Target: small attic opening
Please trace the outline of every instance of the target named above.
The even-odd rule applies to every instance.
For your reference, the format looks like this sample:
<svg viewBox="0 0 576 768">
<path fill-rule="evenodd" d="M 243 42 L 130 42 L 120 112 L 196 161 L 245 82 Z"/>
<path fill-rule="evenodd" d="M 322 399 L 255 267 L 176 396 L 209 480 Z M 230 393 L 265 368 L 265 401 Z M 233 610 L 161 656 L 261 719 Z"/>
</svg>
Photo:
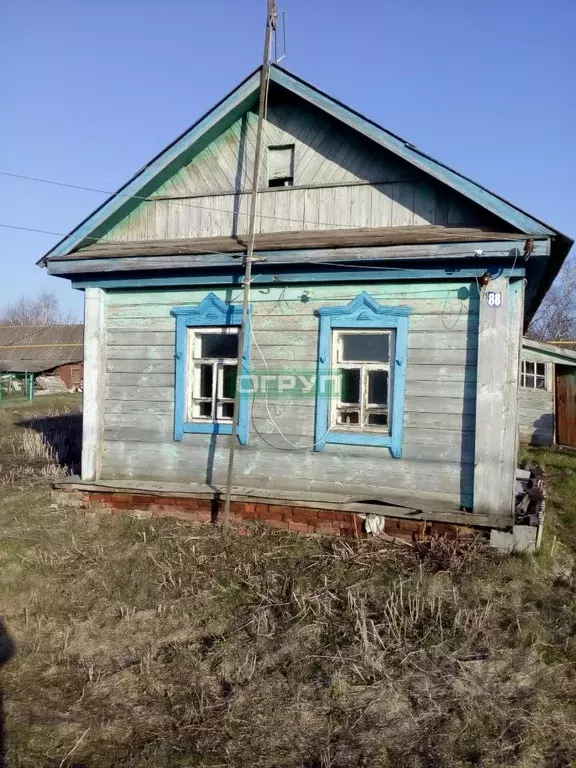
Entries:
<svg viewBox="0 0 576 768">
<path fill-rule="evenodd" d="M 294 182 L 294 154 L 295 144 L 290 145 L 272 146 L 268 147 L 268 188 L 293 186 Z"/>
</svg>

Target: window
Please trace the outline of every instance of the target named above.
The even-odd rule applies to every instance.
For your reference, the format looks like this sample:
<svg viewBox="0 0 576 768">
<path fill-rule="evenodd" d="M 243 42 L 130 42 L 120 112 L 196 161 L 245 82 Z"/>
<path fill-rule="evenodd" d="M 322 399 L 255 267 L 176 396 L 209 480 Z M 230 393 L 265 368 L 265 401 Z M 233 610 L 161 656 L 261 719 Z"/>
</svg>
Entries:
<svg viewBox="0 0 576 768">
<path fill-rule="evenodd" d="M 71 386 L 80 386 L 82 382 L 82 374 L 80 365 L 71 365 Z"/>
<path fill-rule="evenodd" d="M 238 343 L 238 328 L 188 328 L 188 349 L 189 353 L 188 370 L 188 380 L 187 421 L 214 422 L 224 421 L 232 423 L 233 418 L 237 371 Z"/>
<path fill-rule="evenodd" d="M 294 182 L 294 145 L 284 145 L 286 146 L 269 147 L 268 154 L 268 187 L 277 187 L 292 186 Z"/>
<path fill-rule="evenodd" d="M 342 443 L 388 447 L 395 458 L 402 455 L 404 411 L 409 308 L 400 306 L 389 307 L 381 305 L 364 291 L 346 306 L 319 308 L 320 325 L 318 375 L 316 399 L 315 451 L 323 451 L 327 443 Z"/>
<path fill-rule="evenodd" d="M 548 388 L 547 383 L 547 367 L 546 363 L 538 363 L 525 360 L 522 360 L 521 367 L 521 387 L 527 388 L 540 389 L 544 390 Z"/>
<path fill-rule="evenodd" d="M 237 435 L 240 443 L 246 444 L 248 440 L 248 418 L 250 389 L 250 344 L 246 343 L 244 351 L 239 350 L 239 330 L 242 319 L 242 306 L 225 303 L 211 292 L 196 307 L 177 307 L 170 312 L 176 319 L 176 368 L 175 385 L 174 440 L 182 440 L 185 433 L 231 434 L 233 425 L 235 396 L 238 367 L 241 363 L 240 392 Z M 248 318 L 246 338 L 250 339 L 250 314 Z"/>
<path fill-rule="evenodd" d="M 390 370 L 390 360 L 393 343 L 393 331 L 333 331 L 333 357 L 337 367 L 336 376 L 337 386 L 331 401 L 331 422 L 350 430 L 383 432 L 389 435 L 389 412 L 391 379 Z"/>
</svg>

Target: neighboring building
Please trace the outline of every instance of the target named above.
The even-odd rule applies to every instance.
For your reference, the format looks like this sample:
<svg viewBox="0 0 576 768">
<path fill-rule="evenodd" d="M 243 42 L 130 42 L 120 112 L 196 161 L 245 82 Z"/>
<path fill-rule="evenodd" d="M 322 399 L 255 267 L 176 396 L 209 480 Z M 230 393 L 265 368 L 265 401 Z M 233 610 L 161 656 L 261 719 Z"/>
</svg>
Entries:
<svg viewBox="0 0 576 768">
<path fill-rule="evenodd" d="M 54 389 L 80 390 L 83 385 L 83 337 L 84 327 L 80 323 L 71 325 L 54 325 L 32 326 L 8 325 L 0 326 L 0 373 L 19 374 L 32 374 L 45 380 L 48 388 L 52 381 Z"/>
<path fill-rule="evenodd" d="M 251 328 L 242 351 L 237 347 L 248 217 L 260 72 L 251 75 L 48 253 L 40 263 L 86 293 L 86 366 L 82 480 L 93 488 L 218 498 L 225 483 L 232 422 L 235 371 L 240 360 L 244 373 L 234 480 L 235 498 L 259 503 L 243 511 L 285 523 L 299 507 L 385 512 L 387 517 L 504 527 L 512 523 L 516 473 L 518 376 L 522 333 L 563 263 L 573 241 L 279 67 L 272 67 L 265 135 L 265 153 L 258 195 L 256 253 L 251 290 Z M 312 511 L 301 529 L 314 529 Z M 333 373 L 337 386 L 326 386 Z"/>
<path fill-rule="evenodd" d="M 576 447 L 576 352 L 563 346 L 557 346 L 524 338 L 522 346 L 522 351 L 518 414 L 520 441 L 538 445 L 558 445 Z"/>
</svg>

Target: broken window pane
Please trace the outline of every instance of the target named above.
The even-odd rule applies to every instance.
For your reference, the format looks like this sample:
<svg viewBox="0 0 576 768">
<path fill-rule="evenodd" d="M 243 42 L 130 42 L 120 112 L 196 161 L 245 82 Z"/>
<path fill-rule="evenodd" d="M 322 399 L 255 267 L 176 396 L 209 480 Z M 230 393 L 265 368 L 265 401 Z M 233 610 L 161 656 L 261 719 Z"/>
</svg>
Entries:
<svg viewBox="0 0 576 768">
<path fill-rule="evenodd" d="M 238 354 L 238 338 L 237 334 L 226 334 L 206 333 L 201 335 L 201 358 L 237 358 Z"/>
<path fill-rule="evenodd" d="M 546 389 L 546 385 L 545 378 L 543 377 L 537 376 L 536 379 L 536 388 L 541 389 Z"/>
<path fill-rule="evenodd" d="M 375 371 L 368 371 L 368 402 L 372 404 L 379 404 L 386 405 L 388 402 L 388 371 L 375 370 Z"/>
<path fill-rule="evenodd" d="M 223 365 L 222 370 L 223 383 L 222 386 L 222 397 L 233 399 L 235 396 L 237 370 L 237 366 L 233 365 Z"/>
<path fill-rule="evenodd" d="M 384 412 L 368 412 L 368 424 L 376 426 L 387 426 L 388 422 L 388 414 Z"/>
<path fill-rule="evenodd" d="M 340 369 L 340 401 L 345 403 L 360 404 L 360 369 Z"/>
<path fill-rule="evenodd" d="M 345 333 L 341 335 L 342 343 L 342 361 L 381 362 L 388 362 L 390 353 L 389 346 L 389 334 L 372 334 L 368 333 L 356 334 L 347 334 Z"/>
<path fill-rule="evenodd" d="M 221 404 L 222 416 L 224 418 L 233 418 L 234 412 L 234 403 L 232 402 L 228 403 L 226 402 Z"/>
<path fill-rule="evenodd" d="M 359 425 L 359 411 L 338 409 L 337 418 L 338 424 L 345 425 Z"/>
<path fill-rule="evenodd" d="M 212 417 L 212 402 L 208 401 L 203 401 L 199 403 L 199 410 L 200 416 L 205 417 Z"/>
<path fill-rule="evenodd" d="M 212 398 L 213 390 L 213 366 L 210 364 L 200 364 L 200 397 Z"/>
</svg>

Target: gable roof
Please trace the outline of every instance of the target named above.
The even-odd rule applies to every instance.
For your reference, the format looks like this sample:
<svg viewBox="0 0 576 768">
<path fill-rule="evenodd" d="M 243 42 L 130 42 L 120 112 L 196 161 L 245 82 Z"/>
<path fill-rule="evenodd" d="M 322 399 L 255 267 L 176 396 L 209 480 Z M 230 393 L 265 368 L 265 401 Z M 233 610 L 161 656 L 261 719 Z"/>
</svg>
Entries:
<svg viewBox="0 0 576 768">
<path fill-rule="evenodd" d="M 25 372 L 36 372 L 56 367 L 63 364 L 83 361 L 83 348 L 84 326 L 80 324 L 72 325 L 18 326 L 0 326 L 0 371 Z"/>
<path fill-rule="evenodd" d="M 413 145 L 274 63 L 270 70 L 271 82 L 301 98 L 374 142 L 490 212 L 520 232 L 528 235 L 552 238 L 552 253 L 545 272 L 540 278 L 539 300 L 544 295 L 557 273 L 573 242 L 568 237 L 467 177 L 426 154 Z M 134 205 L 134 199 L 146 198 L 153 188 L 215 136 L 230 125 L 243 113 L 255 105 L 258 98 L 261 68 L 258 68 L 202 117 L 141 169 L 131 179 L 48 252 L 38 263 L 44 265 L 52 258 L 62 257 L 98 239 Z"/>
</svg>

